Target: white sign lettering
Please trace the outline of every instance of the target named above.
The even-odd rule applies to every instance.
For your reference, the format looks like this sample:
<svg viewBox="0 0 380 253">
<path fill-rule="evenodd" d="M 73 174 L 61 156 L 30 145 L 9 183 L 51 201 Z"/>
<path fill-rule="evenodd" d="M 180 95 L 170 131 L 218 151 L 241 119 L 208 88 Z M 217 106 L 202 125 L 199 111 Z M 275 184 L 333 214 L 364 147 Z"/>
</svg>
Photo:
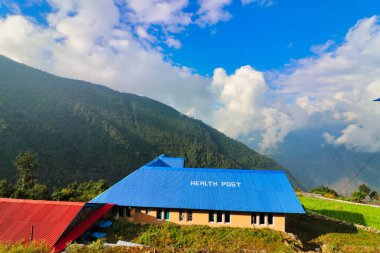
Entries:
<svg viewBox="0 0 380 253">
<path fill-rule="evenodd" d="M 232 182 L 224 181 L 220 182 L 214 181 L 203 181 L 193 180 L 191 181 L 190 182 L 190 186 L 194 186 L 209 187 L 219 187 L 217 186 L 226 187 L 230 187 L 234 188 L 236 187 L 240 187 L 241 183 L 242 182 Z"/>
</svg>

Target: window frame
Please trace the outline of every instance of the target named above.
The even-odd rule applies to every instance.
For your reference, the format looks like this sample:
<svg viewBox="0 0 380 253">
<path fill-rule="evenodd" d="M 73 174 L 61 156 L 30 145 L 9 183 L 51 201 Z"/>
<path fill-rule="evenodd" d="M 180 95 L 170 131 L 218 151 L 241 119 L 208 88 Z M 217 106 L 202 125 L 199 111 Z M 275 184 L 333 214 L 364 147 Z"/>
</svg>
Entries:
<svg viewBox="0 0 380 253">
<path fill-rule="evenodd" d="M 224 213 L 224 223 L 231 223 L 231 212 L 227 211 L 225 212 Z M 227 222 L 227 218 L 228 216 L 228 220 Z"/>
<path fill-rule="evenodd" d="M 251 213 L 251 225 L 257 225 L 258 224 L 257 213 Z"/>
<path fill-rule="evenodd" d="M 182 209 L 180 209 L 179 212 L 179 221 L 184 221 L 185 219 L 185 211 Z"/>
<path fill-rule="evenodd" d="M 163 216 L 164 220 L 170 221 L 170 209 L 164 209 L 163 212 L 164 215 Z"/>
<path fill-rule="evenodd" d="M 125 207 L 123 206 L 118 206 L 118 217 L 120 218 L 124 218 L 125 216 Z"/>
<path fill-rule="evenodd" d="M 215 223 L 215 211 L 209 211 L 209 223 Z"/>
<path fill-rule="evenodd" d="M 186 221 L 188 222 L 193 220 L 193 214 L 192 210 L 187 210 L 186 215 Z"/>
<path fill-rule="evenodd" d="M 272 213 L 268 213 L 267 215 L 267 219 L 268 225 L 273 226 L 274 226 L 274 214 Z"/>
<path fill-rule="evenodd" d="M 217 211 L 216 214 L 217 218 L 216 216 L 216 223 L 223 223 L 224 222 L 223 215 L 224 212 L 220 211 Z M 220 217 L 220 222 L 219 220 Z"/>
<path fill-rule="evenodd" d="M 266 217 L 265 213 L 259 213 L 259 225 L 266 225 L 265 218 Z"/>
<path fill-rule="evenodd" d="M 156 211 L 156 219 L 159 220 L 163 220 L 162 217 L 162 213 L 163 209 L 159 209 L 159 207 Z"/>
</svg>

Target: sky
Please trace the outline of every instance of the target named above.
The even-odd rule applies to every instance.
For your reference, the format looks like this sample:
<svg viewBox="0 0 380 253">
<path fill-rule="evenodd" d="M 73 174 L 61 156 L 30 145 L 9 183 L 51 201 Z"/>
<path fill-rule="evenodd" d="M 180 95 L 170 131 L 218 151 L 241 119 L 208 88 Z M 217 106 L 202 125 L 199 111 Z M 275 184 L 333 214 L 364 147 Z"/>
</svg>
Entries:
<svg viewBox="0 0 380 253">
<path fill-rule="evenodd" d="M 202 120 L 229 136 L 240 140 L 264 153 L 275 150 L 288 134 L 299 129 L 335 125 L 343 126 L 338 133 L 326 130 L 321 136 L 326 145 L 343 146 L 354 150 L 372 152 L 378 148 L 380 141 L 380 104 L 371 101 L 380 96 L 380 9 L 379 0 L 310 0 L 306 1 L 284 0 L 174 0 L 28 0 L 22 1 L 0 0 L 0 54 L 22 63 L 60 76 L 84 80 L 104 85 L 118 91 L 133 93 L 152 98 L 167 104 L 188 115 Z"/>
</svg>

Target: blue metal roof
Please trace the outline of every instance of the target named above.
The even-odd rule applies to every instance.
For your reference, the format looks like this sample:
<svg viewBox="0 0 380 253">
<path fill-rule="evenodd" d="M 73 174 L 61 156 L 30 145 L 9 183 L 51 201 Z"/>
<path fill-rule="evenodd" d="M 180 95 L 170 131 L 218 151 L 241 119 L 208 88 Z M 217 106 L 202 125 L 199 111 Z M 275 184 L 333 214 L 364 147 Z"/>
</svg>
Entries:
<svg viewBox="0 0 380 253">
<path fill-rule="evenodd" d="M 163 154 L 153 160 L 143 166 L 156 167 L 168 167 L 183 168 L 184 166 L 184 158 L 178 157 L 168 157 Z"/>
<path fill-rule="evenodd" d="M 91 203 L 111 203 L 122 206 L 189 209 L 206 210 L 217 210 L 251 212 L 294 213 L 305 213 L 297 198 L 285 173 L 278 170 L 257 170 L 194 168 L 183 168 L 183 158 L 182 167 L 173 167 L 169 165 L 181 165 L 177 160 L 163 156 L 160 156 L 128 176 L 92 200 Z"/>
</svg>

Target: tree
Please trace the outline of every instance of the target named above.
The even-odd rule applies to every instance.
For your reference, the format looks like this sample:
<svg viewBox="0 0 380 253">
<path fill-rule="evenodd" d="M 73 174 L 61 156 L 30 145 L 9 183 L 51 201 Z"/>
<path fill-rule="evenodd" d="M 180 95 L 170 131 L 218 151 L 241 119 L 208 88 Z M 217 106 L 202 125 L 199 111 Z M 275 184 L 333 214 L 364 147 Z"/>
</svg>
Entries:
<svg viewBox="0 0 380 253">
<path fill-rule="evenodd" d="M 19 153 L 16 157 L 13 163 L 13 165 L 17 168 L 18 172 L 18 178 L 16 184 L 19 188 L 23 189 L 27 189 L 32 187 L 36 184 L 37 180 L 35 173 L 38 167 L 37 158 L 36 154 L 29 151 Z"/>
<path fill-rule="evenodd" d="M 7 198 L 11 197 L 14 191 L 14 188 L 12 184 L 6 180 L 5 179 L 1 179 L 3 180 L 0 180 L 0 197 Z"/>
<path fill-rule="evenodd" d="M 364 196 L 368 196 L 370 194 L 371 190 L 371 188 L 365 184 L 361 184 L 360 186 L 359 184 L 358 190 L 363 193 L 366 195 Z"/>
<path fill-rule="evenodd" d="M 33 199 L 41 200 L 45 200 L 50 199 L 48 188 L 46 185 L 36 183 L 31 189 L 27 190 L 26 194 L 26 198 Z"/>
<path fill-rule="evenodd" d="M 321 185 L 316 188 L 312 189 L 310 192 L 312 193 L 324 195 L 327 194 L 331 194 L 335 196 L 336 197 L 338 196 L 337 192 L 334 190 L 324 185 Z"/>
<path fill-rule="evenodd" d="M 360 201 L 364 200 L 366 196 L 365 193 L 364 193 L 360 191 L 357 191 L 352 193 L 352 197 L 354 201 Z"/>
<path fill-rule="evenodd" d="M 74 182 L 68 185 L 67 187 L 59 189 L 54 189 L 54 190 L 51 196 L 53 200 L 77 201 L 88 201 L 92 199 L 110 187 L 105 180 L 100 180 L 98 181 L 92 181 L 77 183 L 79 182 Z"/>
<path fill-rule="evenodd" d="M 377 200 L 378 198 L 378 192 L 376 191 L 372 191 L 369 195 L 370 199 L 373 200 Z"/>
<path fill-rule="evenodd" d="M 38 184 L 36 173 L 38 166 L 37 158 L 36 154 L 29 151 L 25 151 L 27 152 L 22 152 L 17 155 L 13 163 L 13 165 L 17 168 L 18 174 L 17 180 L 14 189 L 13 197 L 17 198 L 40 199 L 44 199 L 48 198 L 48 190 L 47 186 L 42 184 Z"/>
</svg>

